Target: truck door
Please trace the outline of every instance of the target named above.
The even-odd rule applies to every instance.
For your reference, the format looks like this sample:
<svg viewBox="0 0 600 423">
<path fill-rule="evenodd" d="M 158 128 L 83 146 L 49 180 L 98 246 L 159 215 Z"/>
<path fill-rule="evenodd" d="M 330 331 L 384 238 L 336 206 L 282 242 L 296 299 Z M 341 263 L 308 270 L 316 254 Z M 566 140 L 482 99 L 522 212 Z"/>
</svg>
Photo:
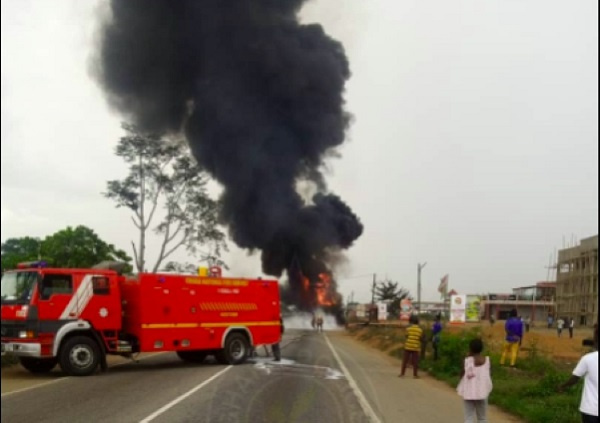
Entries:
<svg viewBox="0 0 600 423">
<path fill-rule="evenodd" d="M 45 322 L 57 322 L 60 320 L 75 320 L 77 317 L 76 310 L 69 311 L 68 308 L 73 296 L 74 289 L 73 282 L 73 278 L 71 274 L 60 274 L 44 273 L 39 284 L 38 291 L 39 295 L 38 310 L 40 322 L 45 326 Z M 47 330 L 53 328 L 43 328 Z"/>
</svg>

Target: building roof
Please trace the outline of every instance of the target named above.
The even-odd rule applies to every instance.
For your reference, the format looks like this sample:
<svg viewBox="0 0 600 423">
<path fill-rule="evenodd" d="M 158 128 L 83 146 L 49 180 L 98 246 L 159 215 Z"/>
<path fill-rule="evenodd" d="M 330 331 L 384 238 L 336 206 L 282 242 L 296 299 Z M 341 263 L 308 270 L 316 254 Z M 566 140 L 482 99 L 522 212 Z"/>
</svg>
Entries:
<svg viewBox="0 0 600 423">
<path fill-rule="evenodd" d="M 556 282 L 539 282 L 535 285 L 531 285 L 514 288 L 512 289 L 514 290 L 518 290 L 536 288 L 556 288 L 557 284 Z"/>
</svg>

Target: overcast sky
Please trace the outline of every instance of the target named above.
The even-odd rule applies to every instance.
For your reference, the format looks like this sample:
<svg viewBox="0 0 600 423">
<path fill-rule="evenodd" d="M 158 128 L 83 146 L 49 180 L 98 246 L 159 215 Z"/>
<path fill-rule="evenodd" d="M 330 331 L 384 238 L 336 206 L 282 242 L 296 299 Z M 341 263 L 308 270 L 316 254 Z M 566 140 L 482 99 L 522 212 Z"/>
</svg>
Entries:
<svg viewBox="0 0 600 423">
<path fill-rule="evenodd" d="M 423 273 L 424 297 L 435 301 L 440 277 L 449 273 L 451 287 L 462 293 L 504 292 L 545 279 L 551 254 L 574 236 L 579 239 L 598 234 L 598 2 L 590 0 L 554 1 L 503 0 L 499 1 L 320 0 L 311 2 L 302 13 L 304 22 L 322 22 L 327 32 L 345 44 L 353 75 L 347 87 L 347 109 L 356 117 L 340 159 L 331 160 L 327 175 L 329 186 L 357 212 L 365 226 L 365 233 L 348 253 L 348 264 L 337 274 L 344 296 L 354 292 L 357 301 L 370 301 L 371 273 L 397 281 L 416 295 L 416 268 L 418 262 L 429 262 Z M 121 132 L 119 116 L 109 110 L 89 71 L 98 8 L 104 1 L 58 0 L 10 0 L 1 2 L 1 120 L 1 237 L 45 236 L 70 225 L 86 224 L 103 238 L 126 250 L 136 234 L 126 211 L 117 209 L 101 195 L 107 180 L 124 176 L 127 167 L 112 154 Z M 226 258 L 235 276 L 258 276 L 261 259 L 233 249 Z"/>
</svg>

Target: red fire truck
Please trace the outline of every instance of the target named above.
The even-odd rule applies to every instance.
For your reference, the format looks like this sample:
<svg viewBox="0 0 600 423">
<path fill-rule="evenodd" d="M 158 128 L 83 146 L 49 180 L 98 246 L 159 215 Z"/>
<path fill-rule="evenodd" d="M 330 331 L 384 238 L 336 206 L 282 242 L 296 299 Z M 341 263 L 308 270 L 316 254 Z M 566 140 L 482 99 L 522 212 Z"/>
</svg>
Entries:
<svg viewBox="0 0 600 423">
<path fill-rule="evenodd" d="M 105 371 L 107 355 L 131 356 L 143 352 L 176 352 L 183 361 L 201 362 L 210 354 L 223 364 L 242 364 L 254 346 L 278 343 L 281 339 L 279 286 L 277 281 L 243 279 L 208 276 L 204 277 L 164 274 L 141 274 L 135 278 L 123 276 L 118 266 L 102 266 L 90 269 L 50 269 L 38 263 L 30 263 L 3 274 L 1 284 L 1 341 L 2 355 L 8 353 L 17 356 L 24 367 L 34 373 L 50 372 L 58 363 L 68 375 L 83 376 L 93 374 L 99 366 Z"/>
</svg>

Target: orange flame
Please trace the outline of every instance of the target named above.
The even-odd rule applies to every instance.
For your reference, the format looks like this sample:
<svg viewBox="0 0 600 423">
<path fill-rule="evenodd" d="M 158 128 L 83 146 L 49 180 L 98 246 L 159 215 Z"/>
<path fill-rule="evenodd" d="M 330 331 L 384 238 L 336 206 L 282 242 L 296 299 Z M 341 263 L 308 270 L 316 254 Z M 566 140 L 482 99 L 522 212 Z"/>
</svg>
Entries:
<svg viewBox="0 0 600 423">
<path fill-rule="evenodd" d="M 317 299 L 318 305 L 328 307 L 335 305 L 335 301 L 332 297 L 331 287 L 332 279 L 330 275 L 325 273 L 319 274 L 320 282 L 317 284 L 316 289 Z"/>
<path fill-rule="evenodd" d="M 302 280 L 303 291 L 308 298 L 314 299 L 315 305 L 323 307 L 331 307 L 337 304 L 337 298 L 332 290 L 332 279 L 331 275 L 325 273 L 319 274 L 319 280 L 311 284 L 310 278 L 304 277 Z"/>
</svg>

